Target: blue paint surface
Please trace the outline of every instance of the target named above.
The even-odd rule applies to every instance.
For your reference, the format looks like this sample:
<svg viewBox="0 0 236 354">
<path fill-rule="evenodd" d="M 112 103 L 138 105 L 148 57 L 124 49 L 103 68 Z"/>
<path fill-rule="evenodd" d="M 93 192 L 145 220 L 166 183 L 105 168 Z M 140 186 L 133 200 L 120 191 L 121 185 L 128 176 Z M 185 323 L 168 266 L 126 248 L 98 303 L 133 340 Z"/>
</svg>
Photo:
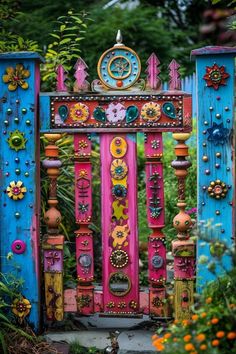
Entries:
<svg viewBox="0 0 236 354">
<path fill-rule="evenodd" d="M 33 219 L 39 219 L 38 203 L 36 201 L 39 188 L 36 184 L 37 174 L 36 160 L 37 146 L 39 149 L 39 141 L 35 139 L 37 135 L 36 128 L 37 114 L 35 104 L 37 99 L 36 95 L 35 82 L 36 58 L 39 59 L 39 55 L 19 55 L 19 60 L 17 53 L 10 54 L 0 55 L 0 126 L 1 130 L 0 149 L 0 171 L 2 175 L 1 181 L 0 206 L 0 230 L 1 272 L 13 275 L 18 279 L 23 279 L 23 283 L 22 294 L 31 302 L 32 306 L 28 320 L 37 332 L 39 329 L 40 305 L 39 300 L 40 296 L 39 285 L 39 280 L 36 272 L 40 262 L 34 254 L 37 245 L 32 238 L 32 233 L 39 235 L 39 230 L 38 225 L 33 225 Z M 8 85 L 2 81 L 2 77 L 5 73 L 6 67 L 14 67 L 20 63 L 30 71 L 30 77 L 24 80 L 29 83 L 29 87 L 26 91 L 19 87 L 14 92 L 8 91 Z M 22 181 L 27 190 L 23 199 L 17 201 L 11 200 L 5 191 L 11 181 Z M 24 134 L 27 140 L 25 149 L 17 152 L 9 147 L 7 140 L 9 138 L 9 134 L 17 129 Z M 24 241 L 26 244 L 26 251 L 22 254 L 13 254 L 12 258 L 8 260 L 7 255 L 12 252 L 11 245 L 17 239 Z M 13 111 L 11 114 L 6 113 L 9 108 Z M 20 217 L 16 218 L 14 213 L 20 213 Z M 21 169 L 18 176 L 15 169 Z M 27 109 L 26 113 L 21 112 L 23 108 Z M 28 119 L 30 121 L 30 125 L 25 124 Z M 9 122 L 7 126 L 4 122 L 5 119 Z M 16 117 L 20 120 L 18 122 L 14 121 Z M 39 167 L 39 158 L 37 164 Z M 36 226 L 35 230 L 32 229 Z"/>
<path fill-rule="evenodd" d="M 233 210 L 231 203 L 233 202 L 235 185 L 234 184 L 232 155 L 233 147 L 231 138 L 223 139 L 223 143 L 217 143 L 210 136 L 211 131 L 214 123 L 220 126 L 222 122 L 224 127 L 233 135 L 234 97 L 234 58 L 232 54 L 219 54 L 215 55 L 206 55 L 197 57 L 197 76 L 198 116 L 197 120 L 198 128 L 198 220 L 200 224 L 199 230 L 206 236 L 211 239 L 219 240 L 231 246 L 234 231 Z M 214 275 L 208 270 L 207 265 L 212 261 L 217 263 L 217 273 L 222 275 L 222 268 L 215 257 L 212 256 L 208 244 L 199 240 L 197 250 L 198 261 L 201 256 L 209 257 L 206 264 L 198 264 L 198 288 L 200 292 L 206 282 L 214 279 Z M 206 86 L 206 82 L 203 78 L 206 73 L 206 66 L 212 67 L 215 63 L 219 66 L 225 65 L 225 70 L 230 76 L 226 81 L 226 85 L 219 86 L 218 90 Z M 217 200 L 209 196 L 207 189 L 211 181 L 222 180 L 228 187 L 228 192 L 225 198 Z M 226 255 L 223 259 L 223 263 L 226 268 L 230 268 L 230 260 Z M 207 156 L 208 161 L 203 161 L 203 156 Z M 220 157 L 216 157 L 216 153 L 220 153 Z M 219 215 L 216 214 L 219 210 Z"/>
</svg>

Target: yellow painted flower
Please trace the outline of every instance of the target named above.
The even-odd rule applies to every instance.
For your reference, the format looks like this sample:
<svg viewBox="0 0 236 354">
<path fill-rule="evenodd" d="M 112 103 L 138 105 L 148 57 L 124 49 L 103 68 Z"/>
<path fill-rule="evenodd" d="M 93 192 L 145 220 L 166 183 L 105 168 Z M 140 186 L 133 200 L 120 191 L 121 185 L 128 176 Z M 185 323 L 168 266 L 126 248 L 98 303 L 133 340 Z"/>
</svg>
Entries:
<svg viewBox="0 0 236 354">
<path fill-rule="evenodd" d="M 24 198 L 24 195 L 27 191 L 26 187 L 23 186 L 23 182 L 21 181 L 11 181 L 9 185 L 6 190 L 8 197 L 14 200 L 20 200 Z"/>
<path fill-rule="evenodd" d="M 120 180 L 124 178 L 127 174 L 128 170 L 128 168 L 125 162 L 126 161 L 124 161 L 120 159 L 116 159 L 112 161 L 111 166 L 111 172 L 112 178 L 117 179 L 115 180 Z"/>
<path fill-rule="evenodd" d="M 110 147 L 110 151 L 113 157 L 117 158 L 121 158 L 122 157 L 126 154 L 127 150 L 127 143 L 125 139 L 121 137 L 117 136 L 119 137 L 115 137 L 111 142 Z"/>
<path fill-rule="evenodd" d="M 21 323 L 27 315 L 29 315 L 31 308 L 31 304 L 29 300 L 25 298 L 21 298 L 23 299 L 15 299 L 13 302 L 12 307 L 12 311 L 18 318 L 20 322 Z"/>
<path fill-rule="evenodd" d="M 84 104 L 80 103 L 77 103 L 73 105 L 70 110 L 70 116 L 73 121 L 82 122 L 86 122 L 89 117 L 89 111 L 88 107 Z"/>
<path fill-rule="evenodd" d="M 141 113 L 141 115 L 142 119 L 148 122 L 155 122 L 159 120 L 161 116 L 161 106 L 158 104 L 154 102 L 148 102 L 142 106 Z"/>
<path fill-rule="evenodd" d="M 111 235 L 113 239 L 113 247 L 117 247 L 117 245 L 119 249 L 120 248 L 123 246 L 127 246 L 128 244 L 129 243 L 125 240 L 127 239 L 129 233 L 129 229 L 128 225 L 125 225 L 121 226 L 117 225 L 112 232 Z"/>
<path fill-rule="evenodd" d="M 4 83 L 8 83 L 8 87 L 9 91 L 15 91 L 19 85 L 22 89 L 28 89 L 29 86 L 28 83 L 24 80 L 30 76 L 30 71 L 25 69 L 23 65 L 21 64 L 17 64 L 15 68 L 15 69 L 12 67 L 7 67 L 6 70 L 6 74 L 2 76 L 2 79 Z"/>
</svg>

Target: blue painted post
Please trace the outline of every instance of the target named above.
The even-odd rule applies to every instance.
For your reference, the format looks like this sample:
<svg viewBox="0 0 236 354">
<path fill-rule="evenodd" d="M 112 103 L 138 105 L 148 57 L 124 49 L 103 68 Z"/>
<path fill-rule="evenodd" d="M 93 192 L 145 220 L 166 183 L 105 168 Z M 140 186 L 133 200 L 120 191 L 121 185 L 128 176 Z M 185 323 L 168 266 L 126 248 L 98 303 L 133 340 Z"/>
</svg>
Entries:
<svg viewBox="0 0 236 354">
<path fill-rule="evenodd" d="M 23 300 L 13 302 L 13 312 L 18 315 L 20 322 L 25 316 L 36 332 L 40 328 L 40 291 L 39 284 L 40 278 L 39 245 L 40 180 L 39 175 L 40 158 L 39 149 L 38 99 L 40 84 L 39 66 L 41 58 L 38 54 L 31 52 L 21 52 L 19 53 L 8 53 L 0 54 L 0 125 L 1 129 L 0 150 L 0 173 L 1 177 L 0 212 L 0 239 L 1 273 L 12 275 L 23 280 L 22 292 Z"/>
<path fill-rule="evenodd" d="M 216 274 L 222 274 L 222 269 L 219 260 L 220 247 L 217 247 L 217 240 L 231 246 L 234 235 L 234 225 L 235 221 L 234 214 L 235 187 L 233 154 L 234 148 L 233 128 L 234 118 L 234 69 L 235 65 L 234 60 L 236 49 L 227 47 L 207 47 L 198 49 L 192 51 L 192 56 L 196 57 L 197 83 L 197 104 L 198 142 L 198 220 L 200 224 L 199 229 L 206 237 L 216 240 L 210 245 L 199 240 L 197 250 L 197 257 L 203 260 L 202 256 L 207 256 L 208 258 L 204 264 L 198 263 L 198 290 L 200 291 L 206 282 L 214 279 L 215 275 L 209 271 L 209 265 L 216 265 Z M 230 268 L 230 257 L 224 256 L 222 260 L 224 266 Z"/>
</svg>

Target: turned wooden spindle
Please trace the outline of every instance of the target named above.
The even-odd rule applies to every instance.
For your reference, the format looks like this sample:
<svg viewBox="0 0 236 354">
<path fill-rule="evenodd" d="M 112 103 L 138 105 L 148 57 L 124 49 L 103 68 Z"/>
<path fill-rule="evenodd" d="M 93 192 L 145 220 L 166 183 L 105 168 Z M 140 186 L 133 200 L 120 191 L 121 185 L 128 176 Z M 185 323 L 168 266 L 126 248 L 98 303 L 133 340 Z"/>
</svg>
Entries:
<svg viewBox="0 0 236 354">
<path fill-rule="evenodd" d="M 47 226 L 47 233 L 44 237 L 43 241 L 44 259 L 45 294 L 46 302 L 46 312 L 48 320 L 55 320 L 59 321 L 63 320 L 63 315 L 64 311 L 63 306 L 63 252 L 64 236 L 59 234 L 59 226 L 61 222 L 61 214 L 57 207 L 58 203 L 57 196 L 57 179 L 60 173 L 59 169 L 62 164 L 58 157 L 59 153 L 59 149 L 56 143 L 61 137 L 61 134 L 44 134 L 44 136 L 47 140 L 48 144 L 45 148 L 45 156 L 48 158 L 43 161 L 43 166 L 46 170 L 50 182 L 49 187 L 49 194 L 48 203 L 49 207 L 44 216 L 44 220 Z"/>
<path fill-rule="evenodd" d="M 188 169 L 191 165 L 190 161 L 185 159 L 188 155 L 188 146 L 184 143 L 190 137 L 190 133 L 174 133 L 173 138 L 178 141 L 175 149 L 176 160 L 173 161 L 171 165 L 175 170 L 175 174 L 178 180 L 178 200 L 177 205 L 180 210 L 173 220 L 173 225 L 177 231 L 177 240 L 172 241 L 172 251 L 174 258 L 174 271 L 175 293 L 174 302 L 175 318 L 178 320 L 190 319 L 191 315 L 191 306 L 193 305 L 193 301 L 195 270 L 195 248 L 194 241 L 189 239 L 190 236 L 189 231 L 192 226 L 192 221 L 190 216 L 185 211 L 186 206 L 185 195 L 186 178 L 188 174 Z"/>
</svg>

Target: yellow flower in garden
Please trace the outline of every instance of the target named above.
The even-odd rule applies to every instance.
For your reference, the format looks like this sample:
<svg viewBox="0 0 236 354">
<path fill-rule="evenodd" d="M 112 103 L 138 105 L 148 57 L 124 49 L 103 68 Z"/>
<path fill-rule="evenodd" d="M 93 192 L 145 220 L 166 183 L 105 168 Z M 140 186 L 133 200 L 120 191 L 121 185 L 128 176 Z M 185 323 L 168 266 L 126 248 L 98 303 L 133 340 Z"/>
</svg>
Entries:
<svg viewBox="0 0 236 354">
<path fill-rule="evenodd" d="M 198 342 L 201 342 L 205 340 L 206 338 L 205 334 L 201 333 L 197 335 L 196 338 Z"/>
<path fill-rule="evenodd" d="M 192 336 L 190 335 L 185 335 L 183 338 L 185 342 L 189 342 L 191 340 Z"/>
<path fill-rule="evenodd" d="M 195 349 L 195 348 L 192 343 L 189 343 L 185 345 L 185 350 L 188 351 L 194 351 Z"/>
<path fill-rule="evenodd" d="M 217 318 L 212 318 L 211 323 L 213 324 L 217 324 L 219 321 L 219 319 Z"/>
<path fill-rule="evenodd" d="M 30 312 L 31 306 L 31 305 L 29 300 L 25 298 L 21 299 L 15 299 L 13 302 L 12 307 L 12 311 L 18 318 L 21 324 L 23 320 Z"/>
<path fill-rule="evenodd" d="M 4 83 L 8 83 L 8 87 L 9 91 L 15 91 L 19 85 L 22 89 L 28 89 L 29 86 L 28 83 L 24 80 L 30 76 L 30 71 L 25 69 L 23 65 L 21 64 L 17 64 L 15 68 L 15 69 L 12 67 L 7 67 L 6 70 L 6 74 L 2 76 L 2 79 Z"/>
<path fill-rule="evenodd" d="M 219 346 L 220 343 L 218 339 L 214 339 L 211 343 L 213 347 L 214 345 L 214 347 Z"/>
<path fill-rule="evenodd" d="M 210 297 L 208 297 L 205 302 L 207 303 L 205 304 L 210 304 L 212 302 L 212 298 Z"/>
<path fill-rule="evenodd" d="M 8 197 L 14 200 L 24 199 L 24 195 L 27 191 L 26 187 L 23 186 L 23 182 L 21 181 L 11 181 L 9 185 L 6 190 Z"/>
<path fill-rule="evenodd" d="M 223 331 L 219 331 L 216 333 L 216 337 L 219 338 L 223 338 L 225 336 L 225 332 Z"/>
<path fill-rule="evenodd" d="M 193 314 L 195 315 L 192 315 L 192 319 L 193 321 L 197 321 L 199 317 L 197 314 Z"/>
<path fill-rule="evenodd" d="M 207 349 L 207 345 L 206 344 L 202 344 L 200 347 L 201 350 L 203 351 Z"/>
</svg>

